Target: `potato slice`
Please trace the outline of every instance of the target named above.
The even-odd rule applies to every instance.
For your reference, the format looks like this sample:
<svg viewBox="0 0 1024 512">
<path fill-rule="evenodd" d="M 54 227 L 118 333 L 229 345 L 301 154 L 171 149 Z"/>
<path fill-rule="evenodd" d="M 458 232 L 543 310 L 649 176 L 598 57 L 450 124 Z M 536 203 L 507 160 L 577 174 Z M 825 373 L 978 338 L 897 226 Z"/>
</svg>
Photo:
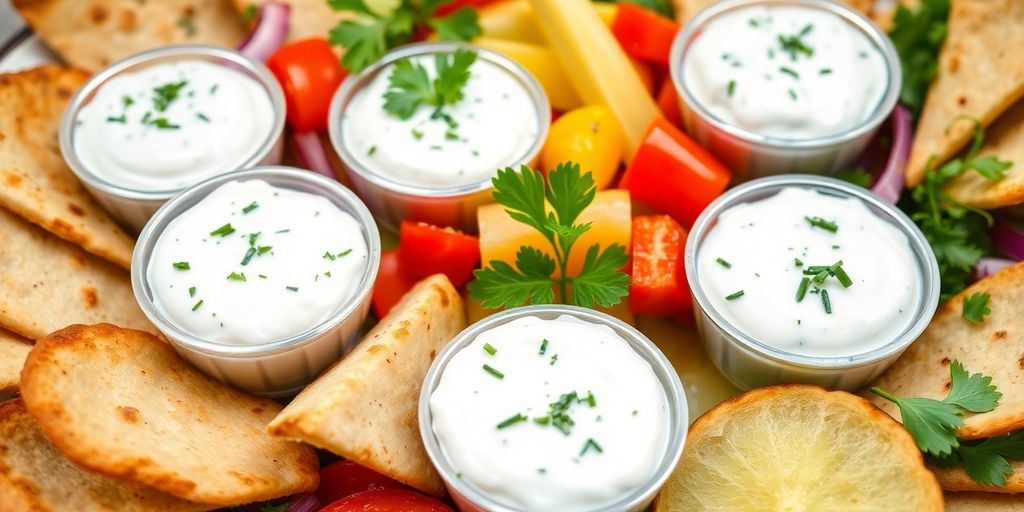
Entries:
<svg viewBox="0 0 1024 512">
<path fill-rule="evenodd" d="M 134 512 L 151 511 L 178 512 L 211 510 L 213 506 L 187 502 L 144 486 L 128 483 L 84 470 L 66 459 L 46 437 L 26 410 L 21 400 L 10 400 L 0 404 L 0 503 L 5 512 L 36 512 L 41 511 L 64 512 L 112 512 L 117 511 Z"/>
<path fill-rule="evenodd" d="M 462 299 L 445 276 L 439 274 L 420 281 L 360 343 L 352 352 L 301 392 L 268 426 L 271 435 L 304 441 L 342 456 L 399 481 L 438 496 L 445 495 L 444 486 L 427 456 L 420 436 L 417 418 L 418 400 L 423 380 L 435 356 L 467 324 Z"/>
<path fill-rule="evenodd" d="M 940 512 L 944 509 L 941 490 L 909 433 L 901 425 L 863 399 L 843 391 L 830 392 L 812 386 L 788 385 L 755 389 L 719 405 L 698 419 L 691 427 L 679 466 L 657 499 L 655 512 L 724 511 L 835 511 Z"/>
<path fill-rule="evenodd" d="M 23 338 L 0 327 L 0 393 L 5 393 L 15 391 L 19 389 L 20 374 L 25 361 L 32 347 L 31 341 Z"/>
<path fill-rule="evenodd" d="M 22 396 L 28 410 L 60 451 L 72 461 L 96 472 L 152 487 L 182 499 L 224 506 L 238 505 L 313 490 L 318 486 L 318 462 L 315 452 L 308 446 L 269 437 L 264 427 L 282 408 L 275 402 L 253 397 L 208 378 L 183 360 L 169 345 L 144 332 L 100 324 L 91 326 L 72 325 L 37 341 L 22 371 Z"/>
</svg>

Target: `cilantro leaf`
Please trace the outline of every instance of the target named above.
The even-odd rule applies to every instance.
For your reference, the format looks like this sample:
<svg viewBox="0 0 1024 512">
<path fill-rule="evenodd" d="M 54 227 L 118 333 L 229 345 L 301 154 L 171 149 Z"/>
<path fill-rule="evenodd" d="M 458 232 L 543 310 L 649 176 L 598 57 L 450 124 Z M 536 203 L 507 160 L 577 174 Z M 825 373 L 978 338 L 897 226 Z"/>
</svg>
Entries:
<svg viewBox="0 0 1024 512">
<path fill-rule="evenodd" d="M 496 177 L 492 179 L 494 200 L 505 207 L 508 215 L 518 222 L 529 225 L 543 234 L 551 241 L 552 233 L 548 225 L 548 220 L 545 210 L 545 185 L 543 177 L 540 173 L 533 172 L 528 166 L 523 165 L 519 173 L 509 167 L 503 170 L 498 170 Z"/>
<path fill-rule="evenodd" d="M 435 65 L 438 75 L 432 82 L 425 68 L 419 64 L 415 64 L 407 58 L 396 62 L 389 77 L 389 86 L 384 96 L 385 101 L 384 110 L 402 119 L 410 119 L 421 106 L 427 105 L 435 107 L 433 118 L 444 118 L 442 107 L 454 104 L 463 99 L 463 89 L 470 77 L 470 68 L 477 58 L 476 51 L 460 49 L 450 54 L 435 54 Z"/>
<path fill-rule="evenodd" d="M 988 412 L 994 409 L 1002 395 L 991 382 L 992 378 L 979 373 L 969 374 L 959 361 L 955 360 L 950 363 L 951 387 L 944 402 L 958 406 L 964 410 L 976 413 Z"/>
<path fill-rule="evenodd" d="M 977 324 L 983 322 L 986 316 L 992 313 L 988 305 L 990 298 L 990 294 L 986 293 L 975 293 L 963 298 L 962 317 L 969 322 Z"/>
<path fill-rule="evenodd" d="M 548 187 L 546 191 L 546 198 L 552 206 L 560 224 L 565 225 L 573 225 L 583 210 L 596 198 L 596 185 L 591 173 L 581 174 L 579 164 L 567 162 L 559 165 L 548 173 Z"/>
<path fill-rule="evenodd" d="M 619 271 L 629 259 L 624 246 L 617 244 L 612 244 L 602 251 L 598 245 L 592 245 L 588 248 L 581 271 L 577 277 L 571 279 L 573 298 L 576 304 L 585 307 L 592 307 L 597 304 L 603 307 L 609 307 L 619 303 L 623 294 L 621 290 L 629 287 L 630 277 Z"/>
<path fill-rule="evenodd" d="M 947 32 L 947 23 L 950 7 L 950 0 L 923 0 L 913 8 L 909 8 L 901 3 L 897 8 L 890 36 L 900 57 L 903 79 L 900 95 L 901 102 L 911 110 L 915 118 L 919 116 L 930 84 L 938 72 L 938 55 Z"/>
<path fill-rule="evenodd" d="M 1024 460 L 1024 430 L 1019 430 L 1010 434 L 986 439 L 980 442 L 964 442 L 956 452 L 969 477 L 978 483 L 1000 487 L 1005 486 L 1007 477 L 1013 474 L 1013 470 L 1008 461 Z"/>
<path fill-rule="evenodd" d="M 477 54 L 474 50 L 459 49 L 450 55 L 439 54 L 435 56 L 435 65 L 438 75 L 434 82 L 435 97 L 433 105 L 437 107 L 455 104 L 464 98 L 463 90 L 470 77 L 470 69 L 477 59 Z"/>
<path fill-rule="evenodd" d="M 476 10 L 466 7 L 464 7 L 447 16 L 442 18 L 431 18 L 427 20 L 427 24 L 436 31 L 438 38 L 443 41 L 469 41 L 483 34 L 479 24 L 478 17 Z"/>
<path fill-rule="evenodd" d="M 554 299 L 554 291 L 551 276 L 555 270 L 555 261 L 548 255 L 533 247 L 522 246 L 516 254 L 516 268 L 500 260 L 491 261 L 488 267 L 474 271 L 476 279 L 468 284 L 469 291 L 475 297 L 482 297 L 482 306 L 486 308 L 515 307 L 530 303 L 538 304 L 551 303 Z"/>
<path fill-rule="evenodd" d="M 362 70 L 380 58 L 387 49 L 387 45 L 384 22 L 380 19 L 368 17 L 360 20 L 344 20 L 329 31 L 329 43 L 344 47 L 346 51 L 341 60 L 343 66 L 355 73 Z"/>
</svg>

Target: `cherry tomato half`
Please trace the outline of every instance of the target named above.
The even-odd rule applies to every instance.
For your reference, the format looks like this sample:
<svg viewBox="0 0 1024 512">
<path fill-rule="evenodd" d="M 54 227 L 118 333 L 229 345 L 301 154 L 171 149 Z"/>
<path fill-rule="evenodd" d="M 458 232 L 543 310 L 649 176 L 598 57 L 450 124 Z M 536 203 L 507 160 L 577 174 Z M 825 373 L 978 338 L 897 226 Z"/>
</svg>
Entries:
<svg viewBox="0 0 1024 512">
<path fill-rule="evenodd" d="M 267 66 L 275 76 L 284 90 L 287 109 L 287 119 L 295 130 L 301 132 L 322 130 L 326 128 L 329 106 L 335 92 L 346 75 L 326 39 L 315 37 L 293 42 L 282 47 L 272 54 L 267 61 Z"/>
<path fill-rule="evenodd" d="M 416 279 L 405 272 L 401 267 L 398 248 L 381 253 L 381 260 L 372 295 L 372 307 L 377 318 L 382 319 L 416 283 Z"/>
<path fill-rule="evenodd" d="M 632 221 L 632 254 L 631 263 L 630 308 L 636 314 L 663 316 L 684 312 L 692 309 L 689 287 L 684 267 L 684 253 L 687 231 L 668 215 L 636 216 Z"/>
<path fill-rule="evenodd" d="M 423 278 L 439 273 L 445 274 L 456 288 L 462 287 L 471 277 L 480 260 L 480 248 L 478 239 L 450 228 L 440 228 L 424 223 L 403 221 L 400 228 L 399 239 L 399 250 L 401 266 L 406 272 L 418 278 Z"/>
<path fill-rule="evenodd" d="M 347 496 L 365 491 L 379 489 L 409 489 L 404 484 L 376 472 L 366 467 L 351 461 L 339 461 L 323 467 L 320 471 L 320 483 L 315 493 L 321 503 L 331 503 Z"/>
<path fill-rule="evenodd" d="M 433 498 L 411 491 L 391 489 L 378 489 L 353 494 L 332 503 L 323 508 L 319 512 L 453 512 L 453 509 Z"/>
</svg>

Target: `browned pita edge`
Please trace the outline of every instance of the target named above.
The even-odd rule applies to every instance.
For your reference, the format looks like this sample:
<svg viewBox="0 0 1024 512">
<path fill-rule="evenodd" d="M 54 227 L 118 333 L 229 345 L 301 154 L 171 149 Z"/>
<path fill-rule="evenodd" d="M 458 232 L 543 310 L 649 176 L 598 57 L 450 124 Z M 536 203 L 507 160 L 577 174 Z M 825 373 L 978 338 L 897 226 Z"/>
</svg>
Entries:
<svg viewBox="0 0 1024 512">
<path fill-rule="evenodd" d="M 934 164 L 939 165 L 953 157 L 972 138 L 974 118 L 987 128 L 1003 112 L 1024 95 L 1024 28 L 1024 3 L 1017 0 L 952 0 L 947 36 L 939 57 L 939 72 L 929 91 L 915 137 L 906 171 L 908 186 L 921 183 L 929 160 L 934 157 Z"/>
<path fill-rule="evenodd" d="M 268 425 L 268 432 L 275 436 L 304 441 L 337 454 L 437 497 L 445 494 L 443 483 L 427 456 L 420 437 L 417 416 L 418 400 L 423 378 L 436 355 L 446 343 L 465 327 L 465 313 L 462 299 L 445 276 L 436 275 L 419 282 L 361 342 L 352 352 L 305 389 Z"/>
<path fill-rule="evenodd" d="M 1002 394 L 999 405 L 992 411 L 979 414 L 968 414 L 957 434 L 961 439 L 979 439 L 997 436 L 1024 428 L 1024 263 L 1018 263 L 974 284 L 939 307 L 931 323 L 922 334 L 884 374 L 871 384 L 898 396 L 941 399 L 946 396 L 950 383 L 949 366 L 952 360 L 959 360 L 969 372 L 987 375 Z M 990 293 L 989 306 L 993 312 L 980 324 L 973 324 L 962 318 L 962 299 L 975 293 Z M 897 407 L 890 402 L 865 391 L 865 396 L 896 419 L 900 417 Z"/>
<path fill-rule="evenodd" d="M 32 347 L 32 342 L 0 327 L 0 394 L 18 391 L 19 387 L 21 369 Z"/>
<path fill-rule="evenodd" d="M 271 438 L 265 432 L 265 426 L 282 408 L 274 401 L 254 397 L 211 379 L 187 363 L 174 349 L 147 332 L 105 324 L 68 326 L 37 341 L 22 371 L 22 400 L 44 433 L 69 460 L 97 473 L 151 487 L 181 499 L 222 506 L 235 506 L 315 490 L 319 483 L 319 464 L 315 451 L 309 446 Z"/>
<path fill-rule="evenodd" d="M 149 511 L 186 512 L 210 510 L 215 507 L 183 501 L 150 488 L 125 482 L 87 471 L 67 460 L 46 437 L 29 414 L 21 400 L 8 400 L 0 404 L 0 508 L 7 512 L 34 512 L 45 511 L 64 512 L 121 511 L 136 512 Z"/>
<path fill-rule="evenodd" d="M 935 474 L 942 488 L 947 491 L 978 491 L 992 493 L 1012 494 L 1024 492 L 1024 461 L 1011 461 L 1010 465 L 1014 472 L 1008 477 L 1006 483 L 1003 487 L 984 485 L 973 480 L 966 472 L 963 467 L 929 467 Z M 1024 503 L 1024 494 L 1020 498 Z"/>
<path fill-rule="evenodd" d="M 246 36 L 246 31 L 229 0 L 158 0 L 149 1 L 133 0 L 12 0 L 12 4 L 38 35 L 68 63 L 83 70 L 94 72 L 111 63 L 142 51 L 173 44 L 206 44 L 230 48 L 236 47 Z"/>
<path fill-rule="evenodd" d="M 54 234 L 124 268 L 129 269 L 134 242 L 93 199 L 68 167 L 61 154 L 58 141 L 58 129 L 63 112 L 71 96 L 89 78 L 86 73 L 57 65 L 49 65 L 17 73 L 0 74 L 0 205 Z"/>
<path fill-rule="evenodd" d="M 946 512 L 1024 512 L 1024 495 L 1014 495 L 978 492 L 945 492 Z"/>
<path fill-rule="evenodd" d="M 1015 104 L 995 121 L 985 133 L 985 142 L 979 150 L 978 156 L 994 156 L 1002 160 L 1009 161 L 1014 164 L 1007 170 L 1004 178 L 997 180 L 988 179 L 975 172 L 968 172 L 952 180 L 945 189 L 955 201 L 985 209 L 994 209 L 1024 203 L 1024 98 Z"/>
</svg>

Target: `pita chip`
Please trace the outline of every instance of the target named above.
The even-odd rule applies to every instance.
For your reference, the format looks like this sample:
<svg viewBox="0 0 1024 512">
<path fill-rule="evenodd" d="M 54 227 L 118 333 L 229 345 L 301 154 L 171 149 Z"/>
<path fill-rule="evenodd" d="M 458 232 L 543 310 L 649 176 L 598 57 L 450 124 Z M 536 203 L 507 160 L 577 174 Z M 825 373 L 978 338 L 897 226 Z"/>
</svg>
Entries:
<svg viewBox="0 0 1024 512">
<path fill-rule="evenodd" d="M 62 114 L 71 96 L 88 77 L 85 73 L 62 66 L 49 65 L 18 73 L 0 75 L 0 205 L 56 235 L 124 268 L 129 268 L 134 243 L 93 199 L 66 165 L 59 148 L 58 128 Z"/>
<path fill-rule="evenodd" d="M 999 404 L 992 412 L 965 415 L 965 425 L 957 431 L 959 438 L 978 439 L 996 436 L 1024 428 L 1024 263 L 1018 263 L 974 284 L 939 307 L 932 321 L 923 333 L 884 374 L 871 384 L 900 397 L 926 397 L 940 400 L 946 396 L 950 385 L 950 362 L 958 359 L 970 373 L 981 373 L 992 378 L 992 383 L 1003 394 Z M 962 304 L 965 297 L 981 291 L 992 295 L 988 304 L 992 312 L 978 325 L 962 319 Z M 867 398 L 898 420 L 900 416 L 895 404 L 869 393 Z"/>
<path fill-rule="evenodd" d="M 319 482 L 318 459 L 313 449 L 302 444 L 272 438 L 264 432 L 266 424 L 282 409 L 276 402 L 253 397 L 215 381 L 188 364 L 167 344 L 148 333 L 104 324 L 70 326 L 37 341 L 22 370 L 22 400 L 43 431 L 68 459 L 90 470 L 116 478 L 148 486 L 189 501 L 232 506 L 315 490 Z"/>
<path fill-rule="evenodd" d="M 229 0 L 168 0 L 150 1 L 128 0 L 12 0 L 12 4 L 43 41 L 74 67 L 94 72 L 117 60 L 142 51 L 173 44 L 205 44 L 233 48 L 243 41 L 247 33 Z"/>
<path fill-rule="evenodd" d="M 32 347 L 31 341 L 23 338 L 0 327 L 0 393 L 5 393 L 17 391 L 19 387 L 20 375 L 25 360 Z"/>
<path fill-rule="evenodd" d="M 975 172 L 968 172 L 950 182 L 946 190 L 955 200 L 978 208 L 993 209 L 1024 203 L 1024 100 L 1020 100 L 1000 117 L 986 130 L 985 142 L 978 152 L 978 156 L 994 156 L 1014 163 L 1006 172 L 1005 177 L 999 180 L 989 180 Z"/>
<path fill-rule="evenodd" d="M 445 495 L 443 483 L 427 456 L 420 437 L 417 416 L 418 400 L 423 380 L 435 356 L 466 324 L 463 300 L 445 276 L 436 275 L 419 282 L 361 342 L 353 351 L 304 390 L 267 426 L 271 435 L 304 441 L 330 451 L 399 481 L 436 496 Z"/>
<path fill-rule="evenodd" d="M 980 491 L 988 493 L 1024 493 L 1024 461 L 1008 461 L 1014 473 L 1007 477 L 1006 484 L 1002 487 L 989 486 L 980 484 L 972 479 L 966 472 L 963 467 L 929 467 L 935 474 L 942 488 L 948 491 Z M 1024 494 L 1018 498 L 1024 505 Z"/>
<path fill-rule="evenodd" d="M 245 13 L 254 7 L 258 9 L 263 4 L 272 2 L 287 4 L 290 8 L 289 33 L 289 42 L 310 37 L 327 37 L 331 29 L 342 20 L 352 16 L 332 9 L 326 0 L 232 0 L 238 13 Z"/>
<path fill-rule="evenodd" d="M 109 322 L 124 326 L 156 331 L 136 303 L 128 274 L 123 270 L 43 231 L 0 207 L 0 315 L 0 325 L 26 338 L 37 339 L 69 324 L 79 322 Z"/>
<path fill-rule="evenodd" d="M 1024 3 L 1019 0 L 952 0 L 948 33 L 939 57 L 939 73 L 931 87 L 918 125 L 906 171 L 909 186 L 917 185 L 922 179 L 928 162 L 934 155 L 936 166 L 950 159 L 969 142 L 973 134 L 974 119 L 986 127 L 993 123 L 999 116 L 1024 95 L 1024 28 Z"/>
<path fill-rule="evenodd" d="M 946 512 L 1024 512 L 1024 495 L 1012 495 L 977 492 L 946 492 L 945 497 Z"/>
</svg>

